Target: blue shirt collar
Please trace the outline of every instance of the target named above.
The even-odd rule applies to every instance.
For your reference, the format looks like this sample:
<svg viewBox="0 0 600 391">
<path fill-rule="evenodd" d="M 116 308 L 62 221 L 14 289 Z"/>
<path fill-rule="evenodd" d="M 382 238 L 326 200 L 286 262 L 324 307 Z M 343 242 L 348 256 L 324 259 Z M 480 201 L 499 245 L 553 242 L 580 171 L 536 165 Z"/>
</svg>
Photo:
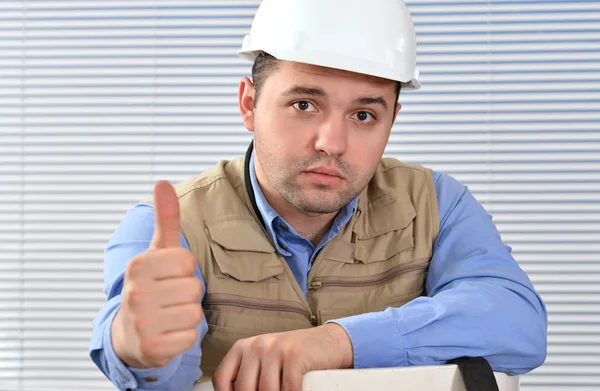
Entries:
<svg viewBox="0 0 600 391">
<path fill-rule="evenodd" d="M 282 223 L 286 224 L 292 234 L 296 236 L 301 237 L 271 206 L 266 199 L 257 181 L 254 159 L 254 150 L 250 158 L 249 166 L 251 184 L 253 189 L 257 206 L 265 224 L 265 228 L 280 252 L 287 252 L 280 247 L 275 228 L 278 224 Z M 318 248 L 322 247 L 332 238 L 338 234 L 341 227 L 348 223 L 354 213 L 359 197 L 355 197 L 352 201 L 342 208 L 338 213 L 330 229 L 321 242 Z"/>
</svg>

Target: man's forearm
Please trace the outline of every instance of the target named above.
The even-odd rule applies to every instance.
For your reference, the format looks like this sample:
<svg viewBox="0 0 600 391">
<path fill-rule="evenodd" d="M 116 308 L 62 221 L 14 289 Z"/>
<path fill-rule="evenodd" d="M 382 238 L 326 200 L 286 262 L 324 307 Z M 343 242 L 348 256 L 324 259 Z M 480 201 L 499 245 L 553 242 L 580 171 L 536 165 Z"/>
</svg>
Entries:
<svg viewBox="0 0 600 391">
<path fill-rule="evenodd" d="M 457 284 L 454 288 L 444 291 L 433 297 L 421 297 L 400 308 L 390 308 L 383 312 L 359 315 L 334 321 L 343 326 L 351 337 L 354 348 L 355 367 L 386 367 L 420 365 L 441 365 L 454 358 L 465 356 L 482 356 L 487 358 L 494 370 L 515 375 L 525 373 L 542 364 L 546 354 L 546 316 L 535 295 L 529 289 L 508 281 L 492 281 L 495 279 L 481 279 Z"/>
</svg>

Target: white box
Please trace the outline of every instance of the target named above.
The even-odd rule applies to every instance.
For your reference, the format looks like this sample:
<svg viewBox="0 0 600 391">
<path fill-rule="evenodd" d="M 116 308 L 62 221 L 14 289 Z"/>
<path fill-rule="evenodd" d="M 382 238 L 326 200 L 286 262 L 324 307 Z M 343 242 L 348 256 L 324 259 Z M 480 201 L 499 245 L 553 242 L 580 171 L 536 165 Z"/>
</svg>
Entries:
<svg viewBox="0 0 600 391">
<path fill-rule="evenodd" d="M 354 391 L 373 390 L 382 391 L 391 390 L 414 391 L 466 391 L 461 375 L 456 365 L 408 367 L 396 368 L 368 369 L 330 370 L 309 372 L 304 377 L 302 391 L 329 391 L 333 390 L 344 391 Z M 494 373 L 500 391 L 520 391 L 519 376 L 511 376 L 501 373 Z M 196 384 L 193 391 L 214 391 L 211 383 Z"/>
</svg>

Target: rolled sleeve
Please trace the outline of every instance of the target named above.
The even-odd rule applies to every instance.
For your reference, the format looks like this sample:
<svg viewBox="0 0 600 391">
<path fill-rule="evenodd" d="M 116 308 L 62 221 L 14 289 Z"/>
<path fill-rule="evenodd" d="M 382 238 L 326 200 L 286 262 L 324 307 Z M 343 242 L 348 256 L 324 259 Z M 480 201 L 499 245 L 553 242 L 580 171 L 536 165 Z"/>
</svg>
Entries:
<svg viewBox="0 0 600 391">
<path fill-rule="evenodd" d="M 354 363 L 354 368 L 368 368 L 397 367 L 406 366 L 406 353 L 402 336 L 399 332 L 395 320 L 382 312 L 374 312 L 330 321 L 326 323 L 335 323 L 343 327 L 349 335 L 353 347 Z"/>
</svg>

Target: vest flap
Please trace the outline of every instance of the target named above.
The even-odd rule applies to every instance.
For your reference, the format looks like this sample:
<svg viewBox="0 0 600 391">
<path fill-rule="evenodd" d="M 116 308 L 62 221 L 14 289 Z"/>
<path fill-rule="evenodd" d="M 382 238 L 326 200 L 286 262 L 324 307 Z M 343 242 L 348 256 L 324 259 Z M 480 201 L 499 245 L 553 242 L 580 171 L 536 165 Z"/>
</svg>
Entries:
<svg viewBox="0 0 600 391">
<path fill-rule="evenodd" d="M 366 213 L 361 213 L 360 220 L 360 224 L 356 229 L 357 239 L 369 239 L 393 231 L 403 229 L 409 226 L 416 216 L 416 212 L 412 202 L 403 200 L 396 199 L 392 194 L 387 194 L 370 203 Z"/>
<path fill-rule="evenodd" d="M 414 239 L 412 236 L 400 237 L 391 232 L 375 240 L 367 240 L 357 243 L 355 258 L 364 263 L 383 261 L 387 260 L 402 251 L 414 248 Z"/>
<path fill-rule="evenodd" d="M 245 282 L 257 282 L 267 280 L 279 281 L 280 277 L 284 272 L 284 268 L 280 260 L 274 255 L 269 255 L 264 253 L 248 252 L 232 252 L 221 249 L 213 251 L 215 260 L 217 267 L 215 273 L 218 278 L 232 278 L 238 281 Z"/>
<path fill-rule="evenodd" d="M 355 258 L 363 263 L 367 263 L 387 260 L 398 253 L 414 247 L 414 235 L 412 223 L 416 216 L 414 205 L 409 201 L 397 199 L 388 194 L 373 201 L 363 219 L 363 230 L 357 232 L 357 238 Z"/>
<path fill-rule="evenodd" d="M 275 250 L 264 234 L 257 222 L 249 215 L 229 215 L 211 221 L 207 221 L 206 225 L 211 239 L 211 246 L 215 261 L 218 266 L 217 275 L 227 278 L 233 278 L 239 281 L 250 282 L 261 281 L 278 276 L 284 273 L 284 268 L 279 259 L 274 255 Z"/>
<path fill-rule="evenodd" d="M 355 249 L 355 244 L 345 242 L 336 238 L 329 243 L 323 248 L 322 253 L 322 259 L 328 259 L 348 263 L 354 263 Z"/>
<path fill-rule="evenodd" d="M 211 239 L 225 249 L 231 251 L 244 251 L 266 253 L 272 254 L 276 250 L 266 237 L 259 225 L 251 215 L 232 215 L 228 216 L 224 216 L 218 219 L 205 222 Z"/>
</svg>

